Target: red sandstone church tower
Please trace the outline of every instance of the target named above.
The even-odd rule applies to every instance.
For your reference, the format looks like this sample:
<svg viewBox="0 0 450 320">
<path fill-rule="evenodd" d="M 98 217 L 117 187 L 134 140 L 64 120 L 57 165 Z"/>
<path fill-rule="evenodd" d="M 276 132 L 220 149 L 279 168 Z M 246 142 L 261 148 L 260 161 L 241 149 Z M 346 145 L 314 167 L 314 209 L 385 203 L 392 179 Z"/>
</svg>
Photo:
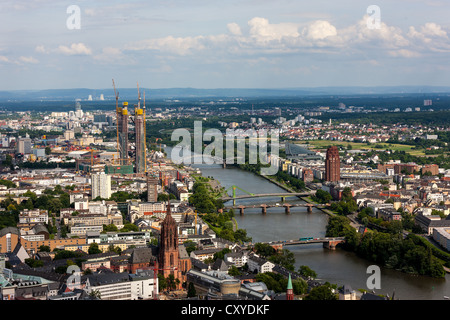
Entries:
<svg viewBox="0 0 450 320">
<path fill-rule="evenodd" d="M 325 164 L 325 181 L 336 182 L 340 181 L 340 162 L 339 151 L 337 147 L 333 146 L 327 149 Z"/>
<path fill-rule="evenodd" d="M 176 222 L 172 216 L 171 217 L 170 200 L 167 207 L 167 212 L 166 216 L 161 225 L 161 234 L 159 252 L 159 266 L 160 272 L 166 279 L 170 274 L 174 274 L 175 279 L 181 279 L 179 275 L 179 258 L 178 237 L 177 226 Z"/>
<path fill-rule="evenodd" d="M 288 283 L 287 288 L 286 296 L 286 300 L 294 300 L 293 285 L 292 286 L 291 274 L 289 273 Z"/>
</svg>

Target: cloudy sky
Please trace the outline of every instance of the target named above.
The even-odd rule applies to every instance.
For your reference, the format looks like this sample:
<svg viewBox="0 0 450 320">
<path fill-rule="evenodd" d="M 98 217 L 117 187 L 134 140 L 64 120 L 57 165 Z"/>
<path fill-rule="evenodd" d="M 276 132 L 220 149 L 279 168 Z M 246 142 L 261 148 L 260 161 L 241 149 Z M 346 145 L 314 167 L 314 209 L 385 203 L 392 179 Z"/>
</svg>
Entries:
<svg viewBox="0 0 450 320">
<path fill-rule="evenodd" d="M 141 87 L 152 88 L 192 87 L 197 88 L 283 88 L 288 87 L 408 85 L 450 85 L 450 0 L 342 0 L 338 1 L 268 0 L 126 0 L 0 0 L 0 90 L 79 88 L 111 88 L 113 77 L 118 87 L 135 87 L 138 81 Z M 370 5 L 376 5 L 380 12 L 368 10 Z M 74 4 L 80 13 L 71 9 Z"/>
</svg>

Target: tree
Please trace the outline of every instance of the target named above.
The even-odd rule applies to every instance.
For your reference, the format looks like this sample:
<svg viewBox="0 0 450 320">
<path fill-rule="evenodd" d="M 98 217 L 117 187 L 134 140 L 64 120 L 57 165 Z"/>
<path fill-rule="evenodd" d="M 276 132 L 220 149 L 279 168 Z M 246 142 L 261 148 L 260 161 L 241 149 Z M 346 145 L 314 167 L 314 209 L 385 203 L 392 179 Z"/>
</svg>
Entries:
<svg viewBox="0 0 450 320">
<path fill-rule="evenodd" d="M 25 263 L 32 268 L 36 268 L 41 267 L 44 265 L 42 260 L 36 260 L 32 258 L 27 258 L 26 260 L 25 258 Z"/>
<path fill-rule="evenodd" d="M 321 285 L 317 287 L 314 287 L 310 292 L 305 298 L 305 300 L 337 300 L 336 294 L 334 292 L 333 294 L 333 289 L 331 285 L 328 283 L 323 284 L 325 285 Z"/>
<path fill-rule="evenodd" d="M 196 290 L 194 284 L 195 283 L 190 282 L 188 286 L 188 287 L 187 297 L 195 297 L 197 295 Z"/>
<path fill-rule="evenodd" d="M 242 274 L 239 270 L 235 265 L 232 265 L 230 269 L 228 270 L 228 274 L 231 276 L 238 276 Z"/>
<path fill-rule="evenodd" d="M 329 203 L 332 199 L 332 197 L 330 193 L 321 189 L 319 189 L 319 191 L 318 189 L 313 197 L 312 195 L 312 199 L 317 202 L 320 203 Z"/>
<path fill-rule="evenodd" d="M 389 233 L 396 234 L 401 234 L 403 230 L 403 225 L 401 221 L 391 221 L 388 225 L 387 229 Z"/>
<path fill-rule="evenodd" d="M 108 224 L 110 225 L 103 225 L 103 229 L 102 233 L 111 232 L 118 232 L 118 230 L 117 226 L 113 224 Z"/>
<path fill-rule="evenodd" d="M 122 232 L 139 231 L 138 225 L 137 227 L 136 225 L 132 223 L 129 223 L 125 224 L 123 228 L 119 230 Z"/>
<path fill-rule="evenodd" d="M 353 196 L 352 191 L 350 187 L 345 187 L 342 193 L 342 200 L 344 201 L 348 201 L 353 200 Z"/>
<path fill-rule="evenodd" d="M 12 164 L 12 159 L 13 159 L 11 155 L 10 154 L 6 154 L 5 159 L 3 162 L 3 165 L 6 166 L 11 166 Z"/>
<path fill-rule="evenodd" d="M 88 250 L 88 254 L 97 254 L 102 253 L 102 252 L 99 248 L 97 243 L 91 243 Z"/>
<path fill-rule="evenodd" d="M 194 241 L 190 240 L 188 240 L 183 243 L 185 247 L 188 254 L 189 256 L 191 252 L 196 250 L 197 249 L 197 245 Z"/>
<path fill-rule="evenodd" d="M 285 268 L 289 270 L 294 271 L 294 267 L 295 259 L 294 254 L 290 251 L 286 249 L 281 249 L 283 250 L 277 251 L 275 255 L 270 256 L 268 260 L 276 264 L 278 264 Z"/>
<path fill-rule="evenodd" d="M 158 277 L 158 287 L 159 292 L 164 291 L 168 286 L 167 280 L 162 274 L 158 273 L 157 277 Z"/>
<path fill-rule="evenodd" d="M 224 248 L 224 249 L 218 252 L 214 253 L 213 258 L 214 260 L 221 259 L 223 260 L 225 258 L 225 254 L 232 252 L 230 251 L 232 250 L 228 248 Z"/>
<path fill-rule="evenodd" d="M 234 236 L 234 232 L 232 230 L 228 229 L 225 229 L 221 231 L 219 235 L 220 238 L 233 242 L 235 241 Z"/>
<path fill-rule="evenodd" d="M 112 243 L 110 246 L 109 244 L 108 251 L 109 252 L 114 252 L 120 255 L 122 251 L 122 249 L 120 247 L 116 246 L 115 247 Z"/>
<path fill-rule="evenodd" d="M 235 233 L 234 234 L 235 241 L 240 242 L 251 242 L 252 240 L 252 238 L 247 236 L 247 231 L 244 229 L 237 229 Z"/>
<path fill-rule="evenodd" d="M 171 290 L 174 289 L 179 285 L 180 281 L 177 277 L 176 279 L 173 274 L 168 274 L 170 275 L 166 278 L 168 287 L 170 291 Z"/>
<path fill-rule="evenodd" d="M 38 249 L 38 251 L 43 252 L 50 252 L 50 248 L 49 246 L 41 245 Z"/>
<path fill-rule="evenodd" d="M 317 273 L 307 266 L 303 265 L 301 266 L 300 266 L 299 270 L 298 270 L 300 274 L 306 277 L 313 279 L 317 278 Z"/>
<path fill-rule="evenodd" d="M 63 204 L 62 204 L 60 199 L 58 198 L 52 198 L 48 200 L 47 205 L 47 210 L 52 213 L 54 213 L 58 212 L 63 208 Z"/>
<path fill-rule="evenodd" d="M 256 253 L 264 257 L 267 257 L 272 255 L 276 252 L 274 248 L 268 244 L 264 243 L 256 243 L 254 247 Z"/>
</svg>

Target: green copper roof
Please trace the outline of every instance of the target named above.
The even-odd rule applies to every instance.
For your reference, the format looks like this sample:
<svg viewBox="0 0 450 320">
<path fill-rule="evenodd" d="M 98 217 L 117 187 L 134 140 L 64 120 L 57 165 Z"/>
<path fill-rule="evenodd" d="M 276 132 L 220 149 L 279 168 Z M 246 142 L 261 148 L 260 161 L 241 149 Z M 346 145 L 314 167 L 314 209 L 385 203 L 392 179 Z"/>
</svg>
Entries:
<svg viewBox="0 0 450 320">
<path fill-rule="evenodd" d="M 290 289 L 293 289 L 291 278 L 291 274 L 289 272 L 289 275 L 287 287 L 288 291 Z"/>
</svg>

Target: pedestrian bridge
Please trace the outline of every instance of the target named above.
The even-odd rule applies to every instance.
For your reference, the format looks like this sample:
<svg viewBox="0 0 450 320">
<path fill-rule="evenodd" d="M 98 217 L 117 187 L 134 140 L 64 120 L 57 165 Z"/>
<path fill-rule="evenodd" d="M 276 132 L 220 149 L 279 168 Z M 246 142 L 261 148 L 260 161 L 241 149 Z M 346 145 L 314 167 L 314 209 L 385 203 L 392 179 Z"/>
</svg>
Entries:
<svg viewBox="0 0 450 320">
<path fill-rule="evenodd" d="M 301 245 L 310 244 L 322 243 L 323 247 L 331 250 L 335 250 L 336 246 L 340 243 L 345 242 L 345 237 L 325 237 L 319 238 L 309 237 L 304 238 L 300 238 L 295 240 L 283 240 L 268 242 L 264 242 L 270 245 L 276 249 L 281 249 L 285 246 Z"/>
</svg>

